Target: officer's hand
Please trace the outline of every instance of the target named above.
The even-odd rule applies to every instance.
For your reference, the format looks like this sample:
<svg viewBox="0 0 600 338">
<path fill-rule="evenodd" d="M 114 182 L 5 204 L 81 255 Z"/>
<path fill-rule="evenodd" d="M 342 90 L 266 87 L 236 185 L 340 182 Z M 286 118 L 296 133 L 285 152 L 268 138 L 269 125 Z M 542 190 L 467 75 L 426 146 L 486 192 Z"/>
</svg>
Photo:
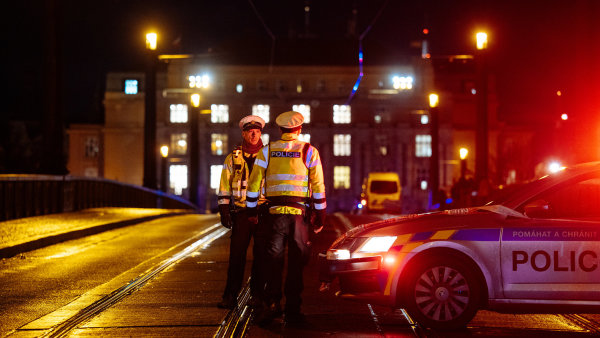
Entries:
<svg viewBox="0 0 600 338">
<path fill-rule="evenodd" d="M 228 212 L 226 213 L 222 213 L 220 214 L 221 218 L 221 224 L 225 227 L 229 229 L 231 229 L 231 227 L 232 223 L 230 214 Z"/>
<path fill-rule="evenodd" d="M 248 219 L 249 222 L 253 224 L 257 224 L 258 222 L 258 216 L 249 216 Z"/>
<path fill-rule="evenodd" d="M 316 235 L 317 234 L 323 229 L 323 225 L 319 226 L 318 227 L 316 226 L 313 227 L 313 231 Z"/>
</svg>

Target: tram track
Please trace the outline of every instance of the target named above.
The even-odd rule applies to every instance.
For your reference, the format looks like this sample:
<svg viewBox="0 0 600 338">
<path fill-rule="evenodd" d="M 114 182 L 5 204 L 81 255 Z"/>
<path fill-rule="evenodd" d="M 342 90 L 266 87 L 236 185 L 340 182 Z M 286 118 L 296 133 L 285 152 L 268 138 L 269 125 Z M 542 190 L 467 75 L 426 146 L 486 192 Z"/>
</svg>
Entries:
<svg viewBox="0 0 600 338">
<path fill-rule="evenodd" d="M 81 310 L 76 314 L 54 327 L 41 337 L 52 338 L 65 337 L 75 328 L 106 310 L 120 301 L 124 298 L 138 290 L 160 273 L 170 267 L 189 256 L 198 249 L 202 249 L 229 232 L 229 229 L 221 227 L 220 222 L 205 229 L 196 236 L 200 238 L 172 256 L 151 268 L 141 275 Z"/>
</svg>

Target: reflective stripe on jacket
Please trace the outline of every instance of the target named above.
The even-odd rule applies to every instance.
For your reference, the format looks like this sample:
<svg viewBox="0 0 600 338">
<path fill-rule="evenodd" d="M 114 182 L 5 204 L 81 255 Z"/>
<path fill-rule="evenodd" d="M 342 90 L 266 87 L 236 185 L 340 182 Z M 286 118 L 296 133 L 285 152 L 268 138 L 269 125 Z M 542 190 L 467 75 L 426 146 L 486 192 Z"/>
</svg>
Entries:
<svg viewBox="0 0 600 338">
<path fill-rule="evenodd" d="M 305 142 L 298 141 L 296 133 L 284 133 L 281 139 L 262 148 L 257 157 L 249 181 L 247 200 L 247 206 L 251 208 L 256 206 L 260 188 L 260 182 L 264 179 L 265 195 L 272 205 L 271 213 L 297 213 L 297 210 L 293 210 L 293 203 L 304 203 L 312 196 L 315 209 L 322 210 L 326 209 L 325 189 L 322 166 L 318 150 Z M 277 208 L 277 206 L 286 206 L 286 208 Z"/>
<path fill-rule="evenodd" d="M 242 208 L 246 207 L 246 199 L 248 180 L 250 175 L 248 166 L 243 156 L 241 147 L 236 147 L 226 158 L 222 169 L 219 189 L 218 194 L 218 205 L 230 204 L 232 199 L 233 199 L 235 206 Z M 257 154 L 244 153 L 248 157 L 256 157 Z M 261 196 L 259 203 L 264 202 L 264 196 Z M 260 188 L 260 181 L 259 183 L 259 190 Z"/>
</svg>

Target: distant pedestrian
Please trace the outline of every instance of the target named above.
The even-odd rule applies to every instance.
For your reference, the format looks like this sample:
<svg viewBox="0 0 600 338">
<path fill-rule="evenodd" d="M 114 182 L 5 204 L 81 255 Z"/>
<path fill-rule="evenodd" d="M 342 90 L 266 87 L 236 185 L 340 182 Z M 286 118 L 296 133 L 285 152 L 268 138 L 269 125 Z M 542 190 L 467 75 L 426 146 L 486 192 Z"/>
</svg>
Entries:
<svg viewBox="0 0 600 338">
<path fill-rule="evenodd" d="M 304 116 L 297 112 L 291 111 L 280 114 L 276 120 L 282 134 L 281 139 L 264 147 L 259 153 L 249 181 L 247 197 L 247 205 L 252 223 L 256 222 L 256 208 L 263 180 L 265 193 L 269 206 L 268 222 L 271 232 L 266 245 L 266 252 L 269 275 L 267 279 L 267 296 L 273 303 L 271 307 L 271 315 L 267 314 L 263 319 L 268 322 L 279 306 L 282 272 L 286 245 L 288 250 L 287 273 L 285 280 L 285 321 L 287 325 L 301 325 L 306 322 L 301 310 L 301 294 L 303 290 L 303 269 L 310 259 L 311 233 L 318 233 L 325 223 L 325 211 L 326 207 L 325 188 L 321 160 L 317 149 L 308 143 L 298 140 Z M 315 215 L 313 226 L 308 218 L 307 212 Z"/>
<path fill-rule="evenodd" d="M 250 241 L 254 237 L 253 253 L 254 257 L 251 276 L 251 293 L 259 295 L 264 287 L 264 280 L 260 265 L 263 258 L 264 247 L 257 235 L 257 223 L 249 223 L 246 205 L 247 182 L 255 162 L 256 157 L 262 146 L 261 135 L 265 122 L 260 116 L 250 115 L 240 119 L 239 126 L 242 131 L 242 145 L 238 146 L 226 157 L 223 167 L 218 195 L 219 211 L 222 225 L 232 230 L 231 235 L 229 261 L 226 286 L 222 297 L 222 301 L 218 303 L 218 307 L 231 309 L 235 306 L 237 297 L 243 283 L 246 260 L 246 254 Z M 254 206 L 263 204 L 265 200 L 262 195 L 255 199 Z M 258 185 L 260 190 L 260 181 Z"/>
</svg>

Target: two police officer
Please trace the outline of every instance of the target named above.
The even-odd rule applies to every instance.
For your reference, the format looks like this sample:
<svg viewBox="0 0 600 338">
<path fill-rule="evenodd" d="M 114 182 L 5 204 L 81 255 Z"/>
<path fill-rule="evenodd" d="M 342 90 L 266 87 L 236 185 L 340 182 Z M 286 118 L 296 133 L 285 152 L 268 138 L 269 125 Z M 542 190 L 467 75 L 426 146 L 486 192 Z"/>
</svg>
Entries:
<svg viewBox="0 0 600 338">
<path fill-rule="evenodd" d="M 286 299 L 284 311 L 286 325 L 301 325 L 306 322 L 301 310 L 301 294 L 303 290 L 303 269 L 310 259 L 311 233 L 318 233 L 325 223 L 325 211 L 326 207 L 325 190 L 322 166 L 318 150 L 308 143 L 298 140 L 304 119 L 300 113 L 291 111 L 280 114 L 276 120 L 282 134 L 281 139 L 263 147 L 258 154 L 249 179 L 246 202 L 250 223 L 256 224 L 263 185 L 269 206 L 267 220 L 270 232 L 265 248 L 267 265 L 272 268 L 268 269 L 266 298 L 275 303 L 271 305 L 271 313 L 263 317 L 265 323 L 273 319 L 279 306 L 283 265 L 286 246 L 288 247 L 288 265 L 284 290 Z M 307 218 L 309 212 L 315 213 L 313 223 Z"/>
</svg>

